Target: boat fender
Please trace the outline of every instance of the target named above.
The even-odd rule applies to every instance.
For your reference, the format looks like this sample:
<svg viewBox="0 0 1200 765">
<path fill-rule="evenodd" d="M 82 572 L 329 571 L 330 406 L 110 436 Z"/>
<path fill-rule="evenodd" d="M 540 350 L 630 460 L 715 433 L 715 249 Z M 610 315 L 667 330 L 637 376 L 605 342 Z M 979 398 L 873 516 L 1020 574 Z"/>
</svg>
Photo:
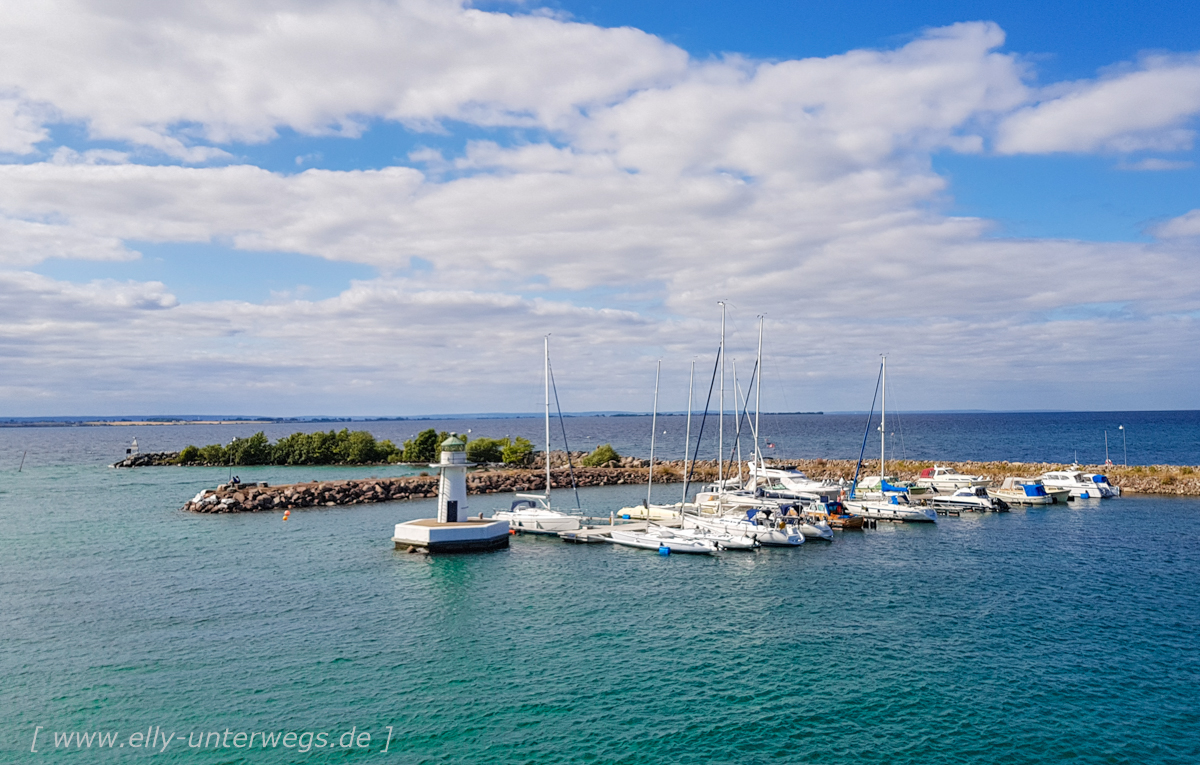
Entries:
<svg viewBox="0 0 1200 765">
<path fill-rule="evenodd" d="M 660 546 L 658 549 L 659 554 L 665 556 L 670 554 L 670 548 L 666 546 Z"/>
</svg>

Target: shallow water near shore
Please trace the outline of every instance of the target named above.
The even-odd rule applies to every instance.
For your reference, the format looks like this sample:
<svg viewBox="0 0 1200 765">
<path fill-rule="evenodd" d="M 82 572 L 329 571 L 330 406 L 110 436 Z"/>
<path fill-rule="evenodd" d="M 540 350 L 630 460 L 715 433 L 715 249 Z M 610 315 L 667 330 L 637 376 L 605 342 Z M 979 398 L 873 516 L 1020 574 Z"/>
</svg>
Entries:
<svg viewBox="0 0 1200 765">
<path fill-rule="evenodd" d="M 606 545 L 572 546 L 550 538 L 518 537 L 507 551 L 479 555 L 429 556 L 398 553 L 389 541 L 394 523 L 433 514 L 433 501 L 295 511 L 285 524 L 278 513 L 199 517 L 177 510 L 197 489 L 224 480 L 227 470 L 156 468 L 124 471 L 67 461 L 0 473 L 0 659 L 1 761 L 126 761 L 152 756 L 160 762 L 626 762 L 1192 763 L 1200 759 L 1200 712 L 1194 697 L 1200 674 L 1200 500 L 1137 496 L 943 520 L 935 526 L 883 525 L 877 531 L 838 533 L 834 542 L 707 557 L 668 556 Z M 332 745 L 308 749 L 234 745 L 236 732 L 321 732 Z M 581 490 L 583 507 L 599 516 L 644 497 L 644 486 Z M 378 468 L 266 469 L 259 478 L 274 482 L 384 473 Z M 55 749 L 51 733 L 117 731 L 125 747 Z M 160 754 L 133 745 L 131 736 L 150 727 L 177 735 Z M 471 497 L 471 513 L 504 507 L 507 495 Z M 226 731 L 225 744 L 190 748 L 186 736 Z M 335 745 L 353 727 L 371 740 L 355 751 Z M 655 501 L 675 500 L 680 486 L 656 487 Z M 558 491 L 554 501 L 572 506 L 571 491 Z"/>
</svg>

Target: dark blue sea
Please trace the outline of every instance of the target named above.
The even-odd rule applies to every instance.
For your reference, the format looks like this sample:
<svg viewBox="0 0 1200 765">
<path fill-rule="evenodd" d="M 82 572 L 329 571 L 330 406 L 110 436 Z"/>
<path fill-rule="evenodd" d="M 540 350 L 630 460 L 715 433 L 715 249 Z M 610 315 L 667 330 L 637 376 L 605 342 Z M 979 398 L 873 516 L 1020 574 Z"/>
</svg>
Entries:
<svg viewBox="0 0 1200 765">
<path fill-rule="evenodd" d="M 505 552 L 430 557 L 397 552 L 389 541 L 394 523 L 433 514 L 433 501 L 295 511 L 287 523 L 276 513 L 200 517 L 179 511 L 186 498 L 227 478 L 221 468 L 108 469 L 135 431 L 143 450 L 222 441 L 258 426 L 176 426 L 156 428 L 0 428 L 0 762 L 325 763 L 1200 763 L 1200 499 L 1135 496 L 838 534 L 832 543 L 695 558 L 521 536 Z M 1130 463 L 1197 463 L 1195 413 L 1109 413 L 1080 415 L 900 415 L 907 456 L 943 459 L 1072 460 L 1101 462 L 1105 428 L 1113 461 L 1122 462 L 1119 425 L 1126 425 Z M 764 417 L 763 434 L 785 456 L 857 457 L 866 416 Z M 621 452 L 645 455 L 650 418 L 566 418 L 572 449 L 609 441 Z M 255 468 L 242 478 L 275 481 L 403 473 L 397 468 Z M 540 438 L 540 420 L 433 422 L 440 429 Z M 599 515 L 644 497 L 644 486 L 581 490 L 583 506 Z M 401 441 L 428 424 L 407 421 L 350 425 Z M 682 418 L 660 418 L 662 449 L 682 451 Z M 471 512 L 503 507 L 508 496 L 471 497 Z M 678 486 L 665 486 L 654 499 L 673 500 Z M 267 427 L 273 438 L 296 427 Z"/>
</svg>

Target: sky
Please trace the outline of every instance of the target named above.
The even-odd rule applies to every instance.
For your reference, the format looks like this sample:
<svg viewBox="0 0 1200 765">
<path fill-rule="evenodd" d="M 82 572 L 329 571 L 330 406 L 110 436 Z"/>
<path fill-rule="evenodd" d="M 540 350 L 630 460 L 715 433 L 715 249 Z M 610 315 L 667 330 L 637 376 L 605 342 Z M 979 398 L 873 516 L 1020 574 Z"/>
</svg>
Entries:
<svg viewBox="0 0 1200 765">
<path fill-rule="evenodd" d="M 763 317 L 762 406 L 769 411 L 863 410 L 869 407 L 881 353 L 888 355 L 889 407 L 913 410 L 1200 409 L 1200 174 L 1196 147 L 1200 94 L 1200 10 L 1186 2 L 735 2 L 268 0 L 162 3 L 143 0 L 48 0 L 7 5 L 0 35 L 0 417 L 179 414 L 392 416 L 466 412 L 536 412 L 542 404 L 543 339 L 548 333 L 556 382 L 565 411 L 649 411 L 661 359 L 660 409 L 685 410 L 693 362 L 697 402 L 707 393 L 726 305 L 727 389 L 748 392 Z"/>
</svg>

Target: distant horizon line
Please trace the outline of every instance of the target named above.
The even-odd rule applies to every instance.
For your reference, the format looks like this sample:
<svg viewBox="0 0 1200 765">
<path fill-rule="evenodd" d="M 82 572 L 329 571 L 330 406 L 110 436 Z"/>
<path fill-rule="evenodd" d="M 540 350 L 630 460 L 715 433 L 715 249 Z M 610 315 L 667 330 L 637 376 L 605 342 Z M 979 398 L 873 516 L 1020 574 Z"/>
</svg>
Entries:
<svg viewBox="0 0 1200 765">
<path fill-rule="evenodd" d="M 228 424 L 329 423 L 431 421 L 482 419 L 519 419 L 542 418 L 545 412 L 476 412 L 472 413 L 443 413 L 418 415 L 376 416 L 303 415 L 291 416 L 165 414 L 161 415 L 76 415 L 21 417 L 0 417 L 0 427 L 44 425 L 91 425 L 102 426 L 148 424 Z M 900 410 L 889 414 L 923 415 L 932 414 L 1103 414 L 1162 412 L 1191 412 L 1200 410 L 1186 409 L 1154 410 L 1091 410 L 1035 409 L 994 410 L 986 409 L 939 409 L 935 410 Z M 563 412 L 562 417 L 650 417 L 652 412 L 638 411 L 597 410 L 595 411 Z M 867 410 L 842 410 L 838 411 L 822 411 L 760 412 L 766 416 L 785 416 L 866 415 Z M 687 411 L 657 412 L 658 416 L 687 416 Z M 693 411 L 693 416 L 703 413 Z"/>
</svg>

